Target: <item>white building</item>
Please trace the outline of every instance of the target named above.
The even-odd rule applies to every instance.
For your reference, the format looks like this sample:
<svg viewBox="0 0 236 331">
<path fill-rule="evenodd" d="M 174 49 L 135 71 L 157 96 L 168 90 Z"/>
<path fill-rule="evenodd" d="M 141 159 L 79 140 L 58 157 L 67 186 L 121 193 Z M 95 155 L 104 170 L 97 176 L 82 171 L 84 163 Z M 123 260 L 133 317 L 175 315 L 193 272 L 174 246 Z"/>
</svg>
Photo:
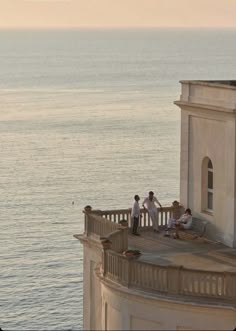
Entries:
<svg viewBox="0 0 236 331">
<path fill-rule="evenodd" d="M 129 236 L 129 228 L 118 224 L 119 220 L 126 219 L 131 227 L 130 210 L 90 211 L 88 208 L 85 212 L 85 232 L 81 235 L 75 235 L 84 245 L 84 330 L 115 330 L 233 330 L 236 326 L 236 248 L 236 219 L 235 215 L 236 173 L 236 123 L 235 119 L 236 103 L 236 82 L 226 81 L 217 82 L 199 81 L 183 81 L 181 99 L 175 103 L 181 108 L 181 167 L 180 200 L 187 207 L 191 208 L 197 218 L 206 223 L 206 236 L 193 239 L 186 234 L 178 241 L 153 232 L 150 219 L 145 210 L 140 225 L 141 237 Z M 159 214 L 159 225 L 165 225 L 172 213 L 172 207 L 165 207 Z M 129 247 L 141 250 L 142 255 L 137 258 L 122 254 Z M 102 242 L 107 237 L 108 245 Z"/>
<path fill-rule="evenodd" d="M 179 101 L 174 102 L 181 108 L 181 154 L 180 201 L 193 210 L 195 215 L 202 219 L 208 220 L 208 235 L 214 239 L 222 242 L 231 247 L 236 247 L 236 81 L 182 81 L 182 93 Z"/>
</svg>

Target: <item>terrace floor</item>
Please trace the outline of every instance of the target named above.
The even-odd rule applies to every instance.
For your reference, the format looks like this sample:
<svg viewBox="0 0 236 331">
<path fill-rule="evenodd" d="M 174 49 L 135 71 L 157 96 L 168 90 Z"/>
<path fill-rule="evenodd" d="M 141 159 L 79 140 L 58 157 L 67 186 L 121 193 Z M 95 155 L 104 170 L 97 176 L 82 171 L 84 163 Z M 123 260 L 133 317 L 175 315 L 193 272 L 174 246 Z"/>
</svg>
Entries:
<svg viewBox="0 0 236 331">
<path fill-rule="evenodd" d="M 162 265 L 175 265 L 184 266 L 185 268 L 198 269 L 209 271 L 225 271 L 236 272 L 236 249 L 230 248 L 219 243 L 206 240 L 202 238 L 192 239 L 186 235 L 182 236 L 182 239 L 175 239 L 171 237 L 164 237 L 164 230 L 160 233 L 155 233 L 149 230 L 140 231 L 141 236 L 136 236 L 129 234 L 128 238 L 129 248 L 134 249 L 139 249 L 142 254 L 139 258 L 140 261 L 144 261 L 155 264 Z"/>
</svg>

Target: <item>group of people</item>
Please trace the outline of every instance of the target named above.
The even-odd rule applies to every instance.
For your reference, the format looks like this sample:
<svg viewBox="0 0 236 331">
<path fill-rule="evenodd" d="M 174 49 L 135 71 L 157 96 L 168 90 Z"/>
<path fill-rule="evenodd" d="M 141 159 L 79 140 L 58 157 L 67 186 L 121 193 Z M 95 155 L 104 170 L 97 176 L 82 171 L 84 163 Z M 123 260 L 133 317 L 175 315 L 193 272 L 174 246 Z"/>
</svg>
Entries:
<svg viewBox="0 0 236 331">
<path fill-rule="evenodd" d="M 190 229 L 192 225 L 192 214 L 189 208 L 186 209 L 183 215 L 180 215 L 180 208 L 179 202 L 175 200 L 172 204 L 173 208 L 173 217 L 168 220 L 168 224 L 165 232 L 165 236 L 169 236 L 169 230 L 175 227 L 176 231 L 174 238 L 179 238 L 179 233 L 178 235 L 180 229 Z M 148 197 L 145 198 L 142 204 L 142 207 L 147 210 L 150 217 L 152 221 L 153 227 L 153 232 L 159 232 L 158 216 L 158 212 L 157 205 L 162 209 L 162 205 L 155 196 L 153 191 L 150 191 Z M 139 195 L 134 195 L 134 201 L 131 212 L 131 217 L 133 221 L 132 231 L 133 235 L 139 236 L 138 229 L 139 223 L 141 216 L 139 201 L 140 199 Z"/>
</svg>

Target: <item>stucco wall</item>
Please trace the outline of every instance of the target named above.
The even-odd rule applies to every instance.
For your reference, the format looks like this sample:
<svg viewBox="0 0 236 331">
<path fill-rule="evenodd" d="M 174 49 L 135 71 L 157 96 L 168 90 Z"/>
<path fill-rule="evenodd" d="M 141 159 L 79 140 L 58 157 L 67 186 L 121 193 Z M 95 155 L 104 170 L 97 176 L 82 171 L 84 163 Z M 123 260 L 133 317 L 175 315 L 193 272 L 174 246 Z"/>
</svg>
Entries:
<svg viewBox="0 0 236 331">
<path fill-rule="evenodd" d="M 159 299 L 154 299 L 150 296 L 139 295 L 131 290 L 123 290 L 118 287 L 107 285 L 103 282 L 102 287 L 102 329 L 105 330 L 188 330 L 233 330 L 236 325 L 236 309 L 230 308 L 213 306 L 170 301 Z"/>
<path fill-rule="evenodd" d="M 229 154 L 226 147 L 227 135 L 230 135 L 230 122 L 228 123 L 224 121 L 202 118 L 190 115 L 189 154 L 189 203 L 195 212 L 209 218 L 216 227 L 217 231 L 215 239 L 221 240 L 222 239 L 230 244 L 233 240 L 232 233 L 233 235 L 234 195 L 234 181 L 228 175 L 227 166 L 234 164 L 234 160 L 230 159 L 235 153 Z M 212 217 L 206 215 L 202 209 L 202 163 L 205 157 L 207 157 L 212 161 L 213 167 L 214 189 L 213 188 L 214 196 L 213 214 Z M 234 176 L 234 172 L 231 171 L 232 177 Z"/>
<path fill-rule="evenodd" d="M 236 192 L 235 163 L 235 119 L 232 115 L 199 108 L 194 108 L 184 105 L 181 109 L 181 148 L 180 201 L 193 210 L 195 216 L 208 221 L 208 233 L 211 238 L 222 242 L 231 247 L 235 247 L 236 243 L 235 190 Z M 203 197 L 202 190 L 202 163 L 205 156 L 212 160 L 213 167 L 214 185 L 213 214 L 205 212 L 202 201 Z"/>
<path fill-rule="evenodd" d="M 95 270 L 98 262 L 101 262 L 101 249 L 95 247 L 97 246 L 84 244 L 84 274 L 83 287 L 84 285 L 83 292 L 84 296 L 83 305 L 83 330 L 101 330 L 101 308 L 102 304 L 101 297 L 101 285 L 99 280 L 96 275 Z"/>
<path fill-rule="evenodd" d="M 182 93 L 180 97 L 180 101 L 185 101 L 197 104 L 202 104 L 210 106 L 222 107 L 231 109 L 235 109 L 236 101 L 236 87 L 231 85 L 227 84 L 227 81 L 219 83 L 220 82 L 206 81 L 181 81 L 182 87 Z"/>
</svg>

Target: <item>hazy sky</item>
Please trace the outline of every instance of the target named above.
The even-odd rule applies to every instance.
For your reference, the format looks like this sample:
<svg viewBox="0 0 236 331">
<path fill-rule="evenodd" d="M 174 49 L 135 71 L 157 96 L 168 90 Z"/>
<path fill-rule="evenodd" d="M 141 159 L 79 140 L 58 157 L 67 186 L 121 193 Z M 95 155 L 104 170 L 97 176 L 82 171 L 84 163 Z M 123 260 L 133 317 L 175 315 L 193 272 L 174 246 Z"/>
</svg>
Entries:
<svg viewBox="0 0 236 331">
<path fill-rule="evenodd" d="M 236 27 L 236 0 L 0 0 L 0 28 L 13 28 L 18 27 L 22 28 L 31 27 L 47 28 L 96 27 L 157 27 L 161 26 L 193 27 Z"/>
</svg>

